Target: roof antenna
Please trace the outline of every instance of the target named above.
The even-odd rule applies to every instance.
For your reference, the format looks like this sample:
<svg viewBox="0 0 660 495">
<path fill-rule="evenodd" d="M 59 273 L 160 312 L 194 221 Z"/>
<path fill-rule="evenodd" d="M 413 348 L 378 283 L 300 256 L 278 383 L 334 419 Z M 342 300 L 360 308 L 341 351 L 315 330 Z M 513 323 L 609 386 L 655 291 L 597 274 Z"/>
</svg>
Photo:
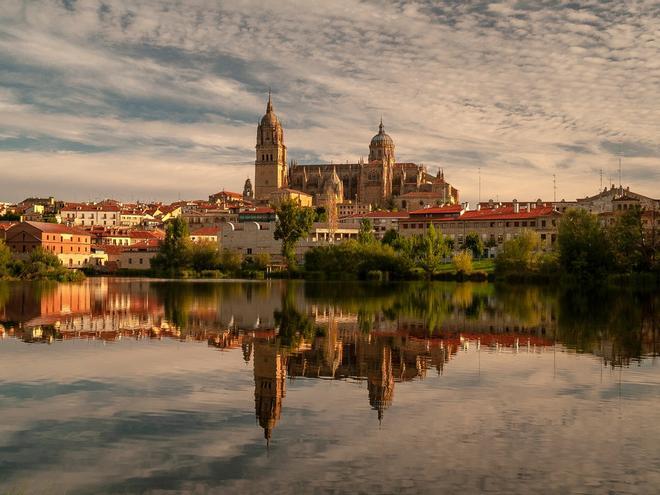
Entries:
<svg viewBox="0 0 660 495">
<path fill-rule="evenodd" d="M 553 201 L 556 202 L 557 200 L 557 194 L 556 178 L 556 174 L 553 174 Z"/>
</svg>

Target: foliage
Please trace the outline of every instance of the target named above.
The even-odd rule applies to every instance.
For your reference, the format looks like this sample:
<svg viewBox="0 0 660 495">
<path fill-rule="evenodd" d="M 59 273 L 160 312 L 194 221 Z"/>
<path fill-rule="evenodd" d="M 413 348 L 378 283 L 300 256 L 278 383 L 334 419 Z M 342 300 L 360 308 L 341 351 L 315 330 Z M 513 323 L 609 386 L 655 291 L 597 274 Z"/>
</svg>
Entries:
<svg viewBox="0 0 660 495">
<path fill-rule="evenodd" d="M 315 247 L 305 253 L 305 271 L 321 274 L 330 278 L 351 279 L 365 279 L 369 272 L 378 270 L 389 273 L 395 278 L 403 278 L 409 269 L 407 261 L 390 246 L 379 243 L 364 244 L 352 240 L 332 245 Z"/>
<path fill-rule="evenodd" d="M 189 237 L 188 227 L 182 218 L 177 217 L 169 221 L 167 225 L 165 238 L 161 246 L 160 251 L 151 261 L 152 268 L 161 273 L 171 276 L 178 276 L 187 268 L 191 266 L 191 243 Z"/>
<path fill-rule="evenodd" d="M 196 243 L 191 243 L 190 248 L 190 267 L 197 272 L 201 272 L 207 270 L 215 270 L 219 268 L 221 264 L 221 259 L 217 244 L 211 241 L 203 241 Z"/>
<path fill-rule="evenodd" d="M 3 242 L 5 241 L 0 240 L 0 278 L 5 277 L 10 275 L 10 269 L 12 265 L 12 259 L 11 252 L 8 246 Z"/>
<path fill-rule="evenodd" d="M 523 230 L 520 235 L 503 243 L 500 251 L 495 261 L 495 270 L 497 274 L 507 276 L 513 274 L 521 274 L 533 272 L 537 269 L 537 264 L 540 254 L 540 242 L 536 233 L 529 230 Z"/>
<path fill-rule="evenodd" d="M 384 244 L 389 245 L 394 247 L 396 245 L 400 242 L 401 236 L 397 230 L 393 228 L 386 230 L 381 241 Z"/>
<path fill-rule="evenodd" d="M 13 213 L 5 213 L 4 215 L 0 215 L 0 221 L 14 221 L 19 222 L 21 218 L 20 215 Z"/>
<path fill-rule="evenodd" d="M 593 284 L 600 281 L 610 272 L 612 265 L 611 244 L 604 230 L 600 225 L 597 217 L 583 209 L 571 209 L 565 213 L 559 226 L 558 241 L 560 255 L 559 260 L 561 270 L 565 276 L 579 283 Z"/>
<path fill-rule="evenodd" d="M 240 253 L 225 248 L 221 251 L 220 256 L 220 269 L 226 273 L 236 273 L 240 270 L 242 262 L 242 258 Z"/>
<path fill-rule="evenodd" d="M 328 212 L 327 212 L 325 207 L 321 206 L 318 207 L 314 209 L 315 218 L 314 216 L 314 222 L 323 223 L 327 222 L 328 220 Z"/>
<path fill-rule="evenodd" d="M 29 280 L 52 280 L 62 282 L 78 281 L 85 278 L 84 274 L 77 270 L 71 270 L 66 268 L 55 254 L 40 247 L 38 247 L 31 252 L 26 261 L 17 261 L 10 264 L 13 275 L 19 278 Z"/>
<path fill-rule="evenodd" d="M 454 255 L 452 261 L 455 268 L 457 272 L 468 275 L 472 273 L 473 269 L 472 258 L 472 253 L 470 250 L 466 249 L 459 252 Z"/>
<path fill-rule="evenodd" d="M 474 232 L 471 232 L 466 235 L 463 247 L 466 249 L 470 250 L 473 258 L 479 258 L 483 256 L 485 248 L 483 241 L 480 235 Z"/>
<path fill-rule="evenodd" d="M 358 235 L 358 242 L 361 244 L 370 244 L 376 241 L 373 231 L 373 225 L 370 219 L 364 218 L 360 221 L 360 225 Z"/>
<path fill-rule="evenodd" d="M 414 266 L 422 268 L 429 278 L 434 273 L 438 271 L 444 260 L 450 255 L 451 251 L 447 240 L 440 231 L 435 229 L 431 224 L 425 234 L 414 236 L 402 245 L 404 251 L 410 258 Z"/>
<path fill-rule="evenodd" d="M 277 217 L 274 238 L 282 241 L 282 255 L 287 262 L 290 268 L 295 267 L 295 246 L 298 241 L 309 233 L 315 216 L 314 210 L 308 207 L 302 207 L 292 200 L 286 200 L 279 205 L 276 211 Z"/>
<path fill-rule="evenodd" d="M 636 207 L 625 211 L 624 213 L 618 216 L 615 222 L 608 230 L 608 234 L 610 245 L 612 249 L 613 262 L 618 273 L 630 273 L 648 270 L 652 267 L 653 248 L 644 236 L 644 231 L 642 221 L 642 211 L 640 207 Z"/>
</svg>

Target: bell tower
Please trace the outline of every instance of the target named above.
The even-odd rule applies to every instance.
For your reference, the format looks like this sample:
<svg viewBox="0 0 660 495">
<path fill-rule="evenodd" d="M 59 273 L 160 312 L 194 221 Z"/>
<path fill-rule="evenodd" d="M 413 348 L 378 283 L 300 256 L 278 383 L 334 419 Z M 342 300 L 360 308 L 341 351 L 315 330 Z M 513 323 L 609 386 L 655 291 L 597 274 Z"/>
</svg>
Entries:
<svg viewBox="0 0 660 495">
<path fill-rule="evenodd" d="M 267 201 L 272 193 L 287 185 L 286 176 L 286 147 L 284 143 L 283 129 L 273 110 L 270 90 L 266 111 L 257 129 L 255 171 L 255 200 L 260 201 Z"/>
</svg>

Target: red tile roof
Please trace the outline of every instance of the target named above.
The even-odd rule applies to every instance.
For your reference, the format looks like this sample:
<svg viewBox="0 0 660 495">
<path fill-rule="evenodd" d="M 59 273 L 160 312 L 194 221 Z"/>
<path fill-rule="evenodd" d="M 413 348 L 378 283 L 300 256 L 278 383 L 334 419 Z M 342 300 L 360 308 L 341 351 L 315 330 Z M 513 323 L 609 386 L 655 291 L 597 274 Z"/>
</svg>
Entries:
<svg viewBox="0 0 660 495">
<path fill-rule="evenodd" d="M 517 213 L 515 213 L 513 207 L 502 207 L 495 209 L 491 209 L 467 211 L 458 219 L 463 220 L 493 220 L 522 219 L 537 218 L 543 216 L 548 216 L 556 213 L 553 207 L 548 207 L 532 208 L 528 211 L 522 209 Z"/>
<path fill-rule="evenodd" d="M 68 234 L 90 236 L 90 233 L 81 229 L 79 229 L 61 224 L 43 222 L 28 221 L 22 223 L 27 224 L 38 229 L 43 232 L 50 233 L 55 233 Z M 22 224 L 17 224 L 13 228 L 17 227 Z"/>
</svg>

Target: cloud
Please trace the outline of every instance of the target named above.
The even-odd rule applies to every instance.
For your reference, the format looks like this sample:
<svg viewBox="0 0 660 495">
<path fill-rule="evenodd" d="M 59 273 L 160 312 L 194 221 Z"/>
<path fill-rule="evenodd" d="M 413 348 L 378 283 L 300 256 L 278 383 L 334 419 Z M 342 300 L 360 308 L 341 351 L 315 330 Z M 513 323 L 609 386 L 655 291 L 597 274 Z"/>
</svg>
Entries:
<svg viewBox="0 0 660 495">
<path fill-rule="evenodd" d="M 534 197 L 552 197 L 552 183 L 547 179 L 559 166 L 565 173 L 562 194 L 571 199 L 595 192 L 593 170 L 616 169 L 616 147 L 624 144 L 633 174 L 623 176 L 633 190 L 656 196 L 660 183 L 637 180 L 644 175 L 654 177 L 660 146 L 660 63 L 658 59 L 660 19 L 652 1 L 628 5 L 587 1 L 577 5 L 552 2 L 393 2 L 342 0 L 338 2 L 278 2 L 236 1 L 146 2 L 131 4 L 118 0 L 90 2 L 8 2 L 0 20 L 0 172 L 11 172 L 12 182 L 0 182 L 0 198 L 17 200 L 53 185 L 17 169 L 17 150 L 33 170 L 45 170 L 56 160 L 63 178 L 81 173 L 56 157 L 66 152 L 74 163 L 93 163 L 95 174 L 114 159 L 139 165 L 148 160 L 149 174 L 137 174 L 145 183 L 136 191 L 133 180 L 107 169 L 100 184 L 92 173 L 75 181 L 76 187 L 57 186 L 65 198 L 80 195 L 79 186 L 95 195 L 125 198 L 137 192 L 172 200 L 181 180 L 177 170 L 199 162 L 216 165 L 218 186 L 239 190 L 252 161 L 256 123 L 263 111 L 268 86 L 273 88 L 276 110 L 284 124 L 289 157 L 303 163 L 313 161 L 353 161 L 368 153 L 368 144 L 382 113 L 401 160 L 423 162 L 433 171 L 441 167 L 466 200 L 477 200 L 473 169 L 481 167 L 491 195 L 509 199 L 531 189 Z M 189 174 L 185 185 L 189 194 L 203 198 L 210 192 L 207 177 Z"/>
</svg>

